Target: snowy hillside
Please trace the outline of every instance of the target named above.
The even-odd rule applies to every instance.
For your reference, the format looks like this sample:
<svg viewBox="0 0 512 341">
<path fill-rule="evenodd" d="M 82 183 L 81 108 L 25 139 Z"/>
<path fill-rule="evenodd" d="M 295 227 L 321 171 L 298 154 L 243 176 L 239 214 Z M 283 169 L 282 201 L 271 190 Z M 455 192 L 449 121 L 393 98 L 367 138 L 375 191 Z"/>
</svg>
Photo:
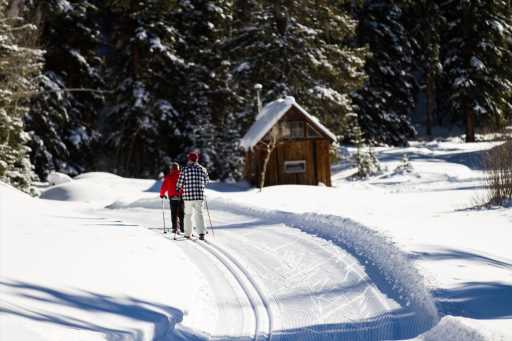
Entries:
<svg viewBox="0 0 512 341">
<path fill-rule="evenodd" d="M 300 340 L 391 340 L 410 339 L 430 341 L 512 340 L 512 252 L 509 247 L 512 236 L 512 208 L 470 209 L 481 192 L 481 176 L 478 154 L 494 144 L 436 143 L 414 143 L 408 148 L 379 148 L 377 154 L 386 172 L 364 181 L 349 180 L 355 170 L 344 161 L 334 167 L 334 187 L 280 186 L 266 188 L 261 192 L 236 184 L 212 183 L 208 190 L 208 202 L 214 230 L 207 237 L 208 243 L 177 240 L 162 233 L 162 202 L 158 197 L 159 181 L 128 179 L 105 173 L 88 173 L 45 190 L 40 199 L 33 199 L 5 185 L 0 186 L 0 260 L 1 290 L 0 339 L 60 340 L 125 339 Z M 397 168 L 404 154 L 408 155 L 410 166 Z M 170 217 L 166 206 L 167 224 Z"/>
<path fill-rule="evenodd" d="M 67 202 L 35 200 L 4 184 L 0 184 L 0 249 L 1 289 L 0 340 L 132 340 L 161 338 L 187 315 L 187 320 L 191 325 L 198 324 L 196 314 L 206 309 L 209 299 L 207 285 L 202 276 L 180 249 L 168 247 L 168 242 L 145 228 L 128 224 L 116 219 L 107 219 L 83 213 L 84 205 Z M 82 191 L 75 180 L 68 193 L 83 194 L 86 199 L 95 194 L 101 196 L 89 182 L 90 192 Z M 185 282 L 188 291 L 182 289 Z M 96 176 L 94 182 L 103 178 Z M 213 317 L 216 311 L 210 311 Z"/>
</svg>

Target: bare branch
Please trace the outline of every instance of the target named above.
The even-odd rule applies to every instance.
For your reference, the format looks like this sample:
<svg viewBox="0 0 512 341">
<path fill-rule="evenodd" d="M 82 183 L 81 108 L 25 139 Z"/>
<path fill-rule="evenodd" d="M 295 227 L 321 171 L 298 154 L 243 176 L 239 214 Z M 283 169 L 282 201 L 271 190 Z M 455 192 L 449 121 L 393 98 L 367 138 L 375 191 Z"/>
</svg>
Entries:
<svg viewBox="0 0 512 341">
<path fill-rule="evenodd" d="M 15 93 L 15 95 L 26 96 L 30 97 L 33 96 L 49 93 L 54 93 L 73 92 L 80 92 L 101 93 L 108 93 L 110 94 L 115 92 L 112 90 L 99 90 L 87 88 L 63 88 L 65 89 L 38 91 L 38 90 L 19 92 Z"/>
</svg>

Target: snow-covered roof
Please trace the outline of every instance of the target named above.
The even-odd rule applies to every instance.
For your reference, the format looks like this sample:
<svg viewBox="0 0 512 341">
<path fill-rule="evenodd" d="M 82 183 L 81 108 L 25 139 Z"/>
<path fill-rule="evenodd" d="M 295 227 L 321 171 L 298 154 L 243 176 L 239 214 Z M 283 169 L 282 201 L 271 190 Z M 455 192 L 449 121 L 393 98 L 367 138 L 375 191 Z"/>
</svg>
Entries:
<svg viewBox="0 0 512 341">
<path fill-rule="evenodd" d="M 313 116 L 307 112 L 295 101 L 294 97 L 288 96 L 282 99 L 276 100 L 265 105 L 261 111 L 256 117 L 255 121 L 244 136 L 240 141 L 240 147 L 245 150 L 249 150 L 253 148 L 268 132 L 288 111 L 292 106 L 296 108 L 319 130 L 334 141 L 336 140 L 336 136 L 319 121 L 317 117 Z"/>
</svg>

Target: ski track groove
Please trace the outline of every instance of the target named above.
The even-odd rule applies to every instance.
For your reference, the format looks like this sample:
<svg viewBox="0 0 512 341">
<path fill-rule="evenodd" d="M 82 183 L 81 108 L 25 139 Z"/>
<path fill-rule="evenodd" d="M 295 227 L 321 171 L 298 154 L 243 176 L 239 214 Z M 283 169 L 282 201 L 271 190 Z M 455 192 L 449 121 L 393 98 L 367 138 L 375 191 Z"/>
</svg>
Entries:
<svg viewBox="0 0 512 341">
<path fill-rule="evenodd" d="M 266 334 L 266 340 L 271 341 L 273 338 L 272 332 L 274 323 L 273 322 L 274 318 L 273 316 L 272 309 L 263 291 L 244 267 L 229 253 L 217 245 L 211 242 L 207 242 L 208 243 L 200 245 L 207 245 L 215 249 L 226 257 L 234 264 L 238 267 L 238 268 L 244 275 L 251 284 L 254 289 L 258 295 L 265 310 L 266 318 L 268 322 L 268 330 Z"/>
<path fill-rule="evenodd" d="M 234 257 L 224 250 L 211 242 L 194 241 L 194 244 L 198 246 L 219 260 L 228 270 L 238 283 L 247 296 L 248 300 L 251 304 L 255 317 L 255 331 L 253 339 L 257 341 L 267 340 L 272 341 L 273 318 L 270 306 L 261 290 L 252 277 Z M 262 313 L 260 307 L 263 307 L 265 311 L 263 314 L 267 316 L 261 316 Z M 251 291 L 255 292 L 257 297 L 256 300 Z M 261 301 L 261 305 L 259 302 L 254 302 L 257 300 Z M 246 286 L 248 282 L 250 287 Z"/>
</svg>

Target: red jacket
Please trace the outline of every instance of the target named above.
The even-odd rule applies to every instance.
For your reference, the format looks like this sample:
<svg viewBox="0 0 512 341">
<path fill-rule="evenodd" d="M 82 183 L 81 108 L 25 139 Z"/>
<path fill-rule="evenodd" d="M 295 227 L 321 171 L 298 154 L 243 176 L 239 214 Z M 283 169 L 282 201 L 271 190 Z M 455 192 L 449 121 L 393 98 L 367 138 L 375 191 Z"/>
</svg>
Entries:
<svg viewBox="0 0 512 341">
<path fill-rule="evenodd" d="M 161 186 L 160 191 L 160 196 L 167 195 L 169 196 L 167 197 L 181 196 L 183 191 L 177 192 L 176 188 L 176 184 L 180 175 L 180 171 L 176 171 L 174 172 L 170 172 L 170 174 L 164 177 L 164 180 Z"/>
</svg>

